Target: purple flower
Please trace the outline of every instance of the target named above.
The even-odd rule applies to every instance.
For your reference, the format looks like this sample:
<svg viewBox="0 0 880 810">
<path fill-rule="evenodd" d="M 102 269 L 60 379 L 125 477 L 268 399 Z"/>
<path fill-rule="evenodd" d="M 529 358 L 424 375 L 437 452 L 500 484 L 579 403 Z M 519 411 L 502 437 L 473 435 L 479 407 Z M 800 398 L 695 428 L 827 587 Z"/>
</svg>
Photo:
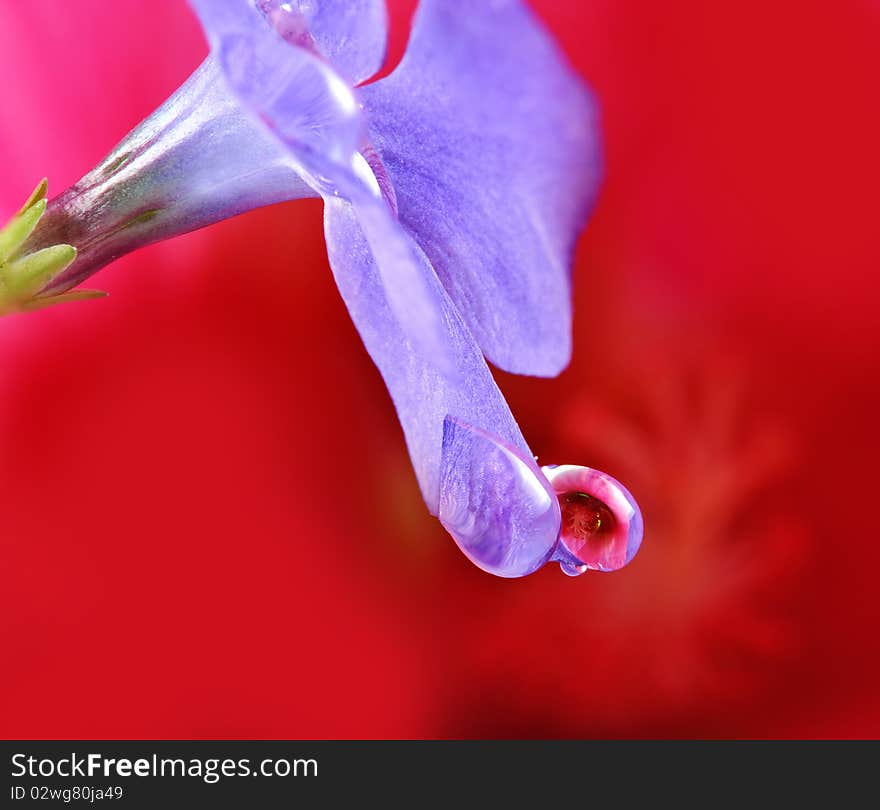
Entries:
<svg viewBox="0 0 880 810">
<path fill-rule="evenodd" d="M 442 0 L 421 0 L 404 60 L 388 78 L 364 85 L 385 60 L 386 14 L 382 0 L 191 0 L 211 44 L 211 55 L 171 99 L 131 133 L 95 170 L 51 202 L 18 252 L 26 257 L 61 243 L 76 247 L 79 253 L 35 292 L 37 302 L 63 294 L 124 252 L 281 200 L 320 195 L 325 203 L 324 227 L 330 264 L 341 295 L 393 398 L 425 501 L 472 561 L 491 573 L 512 578 L 530 573 L 553 559 L 569 574 L 617 568 L 630 561 L 642 538 L 641 518 L 631 495 L 609 476 L 583 468 L 539 468 L 483 358 L 512 373 L 553 376 L 567 365 L 571 350 L 570 256 L 597 187 L 600 170 L 594 108 L 589 95 L 540 24 L 519 0 L 488 0 L 465 4 Z"/>
</svg>

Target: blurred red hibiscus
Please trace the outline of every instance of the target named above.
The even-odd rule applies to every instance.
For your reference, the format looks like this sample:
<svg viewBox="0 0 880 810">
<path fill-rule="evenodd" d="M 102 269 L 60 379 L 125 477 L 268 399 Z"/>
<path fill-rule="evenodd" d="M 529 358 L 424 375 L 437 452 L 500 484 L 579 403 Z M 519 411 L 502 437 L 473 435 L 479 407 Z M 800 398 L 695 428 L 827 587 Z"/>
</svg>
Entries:
<svg viewBox="0 0 880 810">
<path fill-rule="evenodd" d="M 880 12 L 873 2 L 715 4 L 547 0 L 533 3 L 602 100 L 608 178 L 577 255 L 575 362 L 557 381 L 498 376 L 540 460 L 596 465 L 627 482 L 645 510 L 647 538 L 633 565 L 619 573 L 569 579 L 549 568 L 521 581 L 496 580 L 472 567 L 423 508 L 392 407 L 331 283 L 316 202 L 293 203 L 256 212 L 125 258 L 93 280 L 112 297 L 0 320 L 0 639 L 6 662 L 0 681 L 0 734 L 18 737 L 880 736 L 880 605 L 874 586 L 880 543 L 865 514 L 877 477 L 878 350 L 876 189 L 880 186 L 880 118 L 873 99 L 880 66 Z M 197 66 L 206 49 L 184 1 L 118 0 L 110 17 L 99 0 L 68 4 L 2 4 L 0 54 L 7 114 L 0 123 L 0 217 L 12 213 L 43 173 L 56 192 L 79 177 Z M 392 62 L 402 51 L 412 2 L 394 3 Z"/>
</svg>

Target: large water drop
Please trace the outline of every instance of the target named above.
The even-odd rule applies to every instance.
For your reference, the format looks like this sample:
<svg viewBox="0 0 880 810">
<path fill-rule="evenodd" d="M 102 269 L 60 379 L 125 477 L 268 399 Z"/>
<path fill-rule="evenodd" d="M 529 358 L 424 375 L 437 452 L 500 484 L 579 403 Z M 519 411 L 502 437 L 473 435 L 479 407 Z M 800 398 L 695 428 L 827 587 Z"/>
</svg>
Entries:
<svg viewBox="0 0 880 810">
<path fill-rule="evenodd" d="M 634 498 L 622 484 L 610 476 L 592 468 L 574 465 L 544 466 L 543 471 L 556 493 L 561 508 L 561 524 L 558 547 L 554 556 L 566 574 L 575 576 L 588 570 L 609 571 L 620 569 L 631 561 L 641 544 L 644 528 L 641 512 Z"/>
</svg>

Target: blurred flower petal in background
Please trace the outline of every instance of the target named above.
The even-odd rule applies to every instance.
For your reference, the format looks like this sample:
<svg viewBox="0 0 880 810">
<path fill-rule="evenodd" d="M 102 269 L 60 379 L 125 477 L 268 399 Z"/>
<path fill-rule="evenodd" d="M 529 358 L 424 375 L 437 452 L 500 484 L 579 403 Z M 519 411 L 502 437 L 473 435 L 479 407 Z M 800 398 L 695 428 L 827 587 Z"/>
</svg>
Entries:
<svg viewBox="0 0 880 810">
<path fill-rule="evenodd" d="M 599 97 L 607 156 L 606 183 L 576 257 L 574 363 L 557 381 L 500 376 L 512 407 L 541 462 L 583 461 L 627 482 L 644 509 L 648 534 L 641 555 L 617 576 L 568 580 L 553 570 L 516 583 L 488 578 L 464 560 L 439 526 L 428 526 L 392 408 L 326 272 L 319 205 L 303 202 L 262 210 L 127 257 L 102 274 L 111 298 L 0 320 L 0 643 L 8 653 L 0 693 L 0 729 L 7 737 L 219 737 L 536 735 L 877 736 L 880 732 L 880 605 L 874 585 L 880 550 L 870 513 L 876 481 L 878 394 L 876 189 L 880 186 L 880 118 L 874 102 L 880 20 L 871 2 L 744 4 L 734 11 L 693 0 L 662 6 L 637 0 L 533 3 Z M 44 173 L 57 190 L 74 181 L 186 77 L 205 53 L 196 24 L 185 4 L 118 0 L 110 17 L 97 0 L 77 0 L 77 14 L 59 14 L 45 4 L 5 4 L 0 10 L 0 60 L 9 114 L 0 123 L 0 218 L 12 213 Z M 391 3 L 392 61 L 400 56 L 413 3 Z"/>
</svg>

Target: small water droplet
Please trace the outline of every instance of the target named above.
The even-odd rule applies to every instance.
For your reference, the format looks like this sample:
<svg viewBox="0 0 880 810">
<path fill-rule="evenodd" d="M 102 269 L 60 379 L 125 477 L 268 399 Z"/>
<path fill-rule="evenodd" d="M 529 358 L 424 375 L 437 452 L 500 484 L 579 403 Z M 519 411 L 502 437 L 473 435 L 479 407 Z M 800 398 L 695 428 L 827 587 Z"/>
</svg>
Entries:
<svg viewBox="0 0 880 810">
<path fill-rule="evenodd" d="M 301 3 L 297 2 L 293 3 L 282 0 L 257 0 L 257 7 L 275 29 L 279 36 L 289 44 L 306 49 L 317 55 L 318 51 L 309 29 L 309 21 L 307 9 L 301 8 Z"/>
<path fill-rule="evenodd" d="M 573 577 L 579 576 L 588 570 L 586 565 L 577 565 L 573 563 L 565 561 L 560 561 L 561 570 L 567 575 Z"/>
<path fill-rule="evenodd" d="M 606 474 L 588 467 L 572 465 L 546 466 L 543 470 L 558 497 L 562 518 L 559 541 L 555 555 L 565 573 L 573 577 L 587 570 L 612 571 L 621 568 L 631 561 L 640 546 L 643 534 L 643 518 L 635 500 L 622 484 Z"/>
</svg>

